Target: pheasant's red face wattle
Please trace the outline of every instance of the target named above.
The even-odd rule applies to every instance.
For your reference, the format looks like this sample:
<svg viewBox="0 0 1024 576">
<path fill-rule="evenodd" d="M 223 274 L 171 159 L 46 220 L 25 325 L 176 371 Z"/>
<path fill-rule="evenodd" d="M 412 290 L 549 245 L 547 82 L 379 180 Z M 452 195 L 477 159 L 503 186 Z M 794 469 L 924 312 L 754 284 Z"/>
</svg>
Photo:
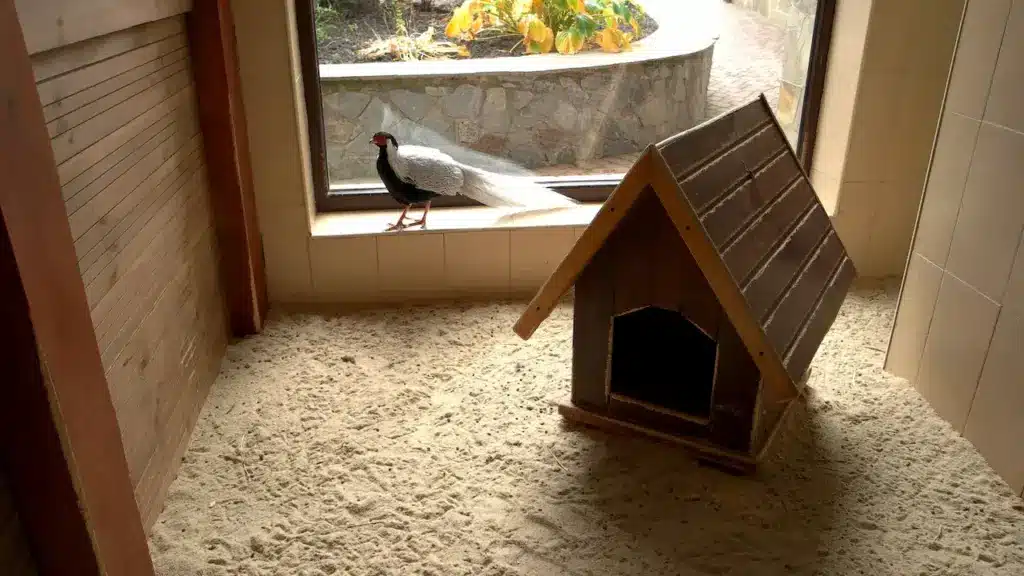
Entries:
<svg viewBox="0 0 1024 576">
<path fill-rule="evenodd" d="M 383 135 L 378 134 L 373 136 L 373 144 L 380 146 L 386 146 L 387 142 L 387 138 Z"/>
</svg>

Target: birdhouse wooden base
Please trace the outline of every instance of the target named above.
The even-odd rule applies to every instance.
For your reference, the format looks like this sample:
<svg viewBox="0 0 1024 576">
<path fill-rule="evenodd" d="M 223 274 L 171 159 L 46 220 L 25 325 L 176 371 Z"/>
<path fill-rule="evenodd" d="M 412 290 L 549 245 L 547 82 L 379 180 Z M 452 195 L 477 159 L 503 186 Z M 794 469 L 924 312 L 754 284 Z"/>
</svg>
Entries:
<svg viewBox="0 0 1024 576">
<path fill-rule="evenodd" d="M 733 473 L 748 474 L 755 472 L 767 448 L 772 445 L 775 436 L 786 421 L 794 405 L 796 400 L 787 403 L 773 429 L 765 440 L 760 451 L 752 453 L 728 449 L 708 441 L 670 429 L 666 430 L 658 428 L 656 423 L 642 417 L 638 420 L 612 416 L 609 412 L 577 406 L 570 398 L 556 404 L 559 414 L 567 420 L 583 425 L 618 434 L 642 435 L 658 441 L 663 441 L 679 445 L 691 453 L 696 460 Z M 806 382 L 810 374 L 810 368 L 804 377 L 802 384 Z"/>
<path fill-rule="evenodd" d="M 685 444 L 703 459 L 743 472 L 754 470 L 794 401 L 800 396 L 810 362 L 835 319 L 856 274 L 855 268 L 763 95 L 758 100 L 646 149 L 518 320 L 514 330 L 526 340 L 569 289 L 575 287 L 571 399 L 559 409 L 568 418 L 604 428 L 626 429 Z"/>
</svg>

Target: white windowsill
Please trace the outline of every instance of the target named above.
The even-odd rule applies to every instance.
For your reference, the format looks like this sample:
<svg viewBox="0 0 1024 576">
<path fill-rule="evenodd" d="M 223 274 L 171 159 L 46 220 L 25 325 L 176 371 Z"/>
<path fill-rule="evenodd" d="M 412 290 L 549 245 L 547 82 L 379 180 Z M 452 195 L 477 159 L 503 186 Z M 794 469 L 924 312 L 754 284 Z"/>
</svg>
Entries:
<svg viewBox="0 0 1024 576">
<path fill-rule="evenodd" d="M 312 238 L 370 236 L 399 234 L 404 235 L 432 234 L 456 231 L 477 231 L 501 229 L 522 229 L 546 227 L 572 227 L 587 226 L 601 208 L 602 203 L 586 203 L 576 207 L 552 210 L 512 212 L 486 207 L 437 208 L 430 211 L 426 230 L 418 227 L 397 232 L 388 232 L 385 228 L 397 220 L 401 210 L 336 212 L 317 215 L 314 219 L 311 232 Z M 420 208 L 408 211 L 412 219 L 418 219 L 422 212 Z"/>
<path fill-rule="evenodd" d="M 508 230 L 553 227 L 586 227 L 601 208 L 602 203 L 586 203 L 573 208 L 513 213 L 494 208 L 482 207 L 439 208 L 430 211 L 426 230 L 418 227 L 397 232 L 388 232 L 385 228 L 397 220 L 401 210 L 336 212 L 320 214 L 315 217 L 312 225 L 311 236 L 316 238 L 374 236 L 395 234 L 410 235 L 434 234 L 456 231 L 482 231 L 502 229 Z M 408 212 L 412 219 L 418 219 L 422 212 L 418 208 Z M 829 218 L 835 218 L 835 209 L 825 206 Z"/>
</svg>

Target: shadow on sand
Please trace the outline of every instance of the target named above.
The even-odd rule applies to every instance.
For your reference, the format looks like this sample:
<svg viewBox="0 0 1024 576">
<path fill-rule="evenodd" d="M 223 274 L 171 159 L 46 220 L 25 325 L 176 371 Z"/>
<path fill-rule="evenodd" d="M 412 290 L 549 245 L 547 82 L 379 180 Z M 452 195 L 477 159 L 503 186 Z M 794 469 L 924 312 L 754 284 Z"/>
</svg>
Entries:
<svg viewBox="0 0 1024 576">
<path fill-rule="evenodd" d="M 840 479 L 822 464 L 830 459 L 818 441 L 818 429 L 802 401 L 789 414 L 762 467 L 752 476 L 737 476 L 698 464 L 677 446 L 636 436 L 620 436 L 565 421 L 564 428 L 585 436 L 574 487 L 564 487 L 578 492 L 563 512 L 597 525 L 604 532 L 602 558 L 587 557 L 577 568 L 590 574 L 598 565 L 611 574 L 730 574 L 757 575 L 818 573 L 820 558 L 827 553 L 823 537 L 833 527 L 836 505 L 841 495 Z"/>
</svg>

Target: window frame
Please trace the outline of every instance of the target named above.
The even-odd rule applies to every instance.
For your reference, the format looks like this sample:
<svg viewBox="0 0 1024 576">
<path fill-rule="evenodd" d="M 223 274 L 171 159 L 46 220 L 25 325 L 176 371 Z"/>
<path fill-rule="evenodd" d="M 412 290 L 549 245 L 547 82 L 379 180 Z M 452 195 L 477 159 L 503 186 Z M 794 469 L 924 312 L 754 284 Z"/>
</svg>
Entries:
<svg viewBox="0 0 1024 576">
<path fill-rule="evenodd" d="M 327 150 L 316 38 L 315 7 L 316 0 L 294 0 L 300 65 L 305 106 L 314 198 L 317 213 L 352 211 L 388 210 L 402 207 L 388 193 L 383 184 L 330 185 L 326 155 Z M 795 149 L 799 163 L 809 172 L 811 164 L 821 105 L 835 10 L 836 0 L 818 0 L 801 120 Z M 537 178 L 538 182 L 580 202 L 587 203 L 601 203 L 609 196 L 621 180 L 623 173 Z M 477 201 L 462 196 L 443 196 L 435 199 L 430 205 L 435 208 L 481 206 Z"/>
</svg>

